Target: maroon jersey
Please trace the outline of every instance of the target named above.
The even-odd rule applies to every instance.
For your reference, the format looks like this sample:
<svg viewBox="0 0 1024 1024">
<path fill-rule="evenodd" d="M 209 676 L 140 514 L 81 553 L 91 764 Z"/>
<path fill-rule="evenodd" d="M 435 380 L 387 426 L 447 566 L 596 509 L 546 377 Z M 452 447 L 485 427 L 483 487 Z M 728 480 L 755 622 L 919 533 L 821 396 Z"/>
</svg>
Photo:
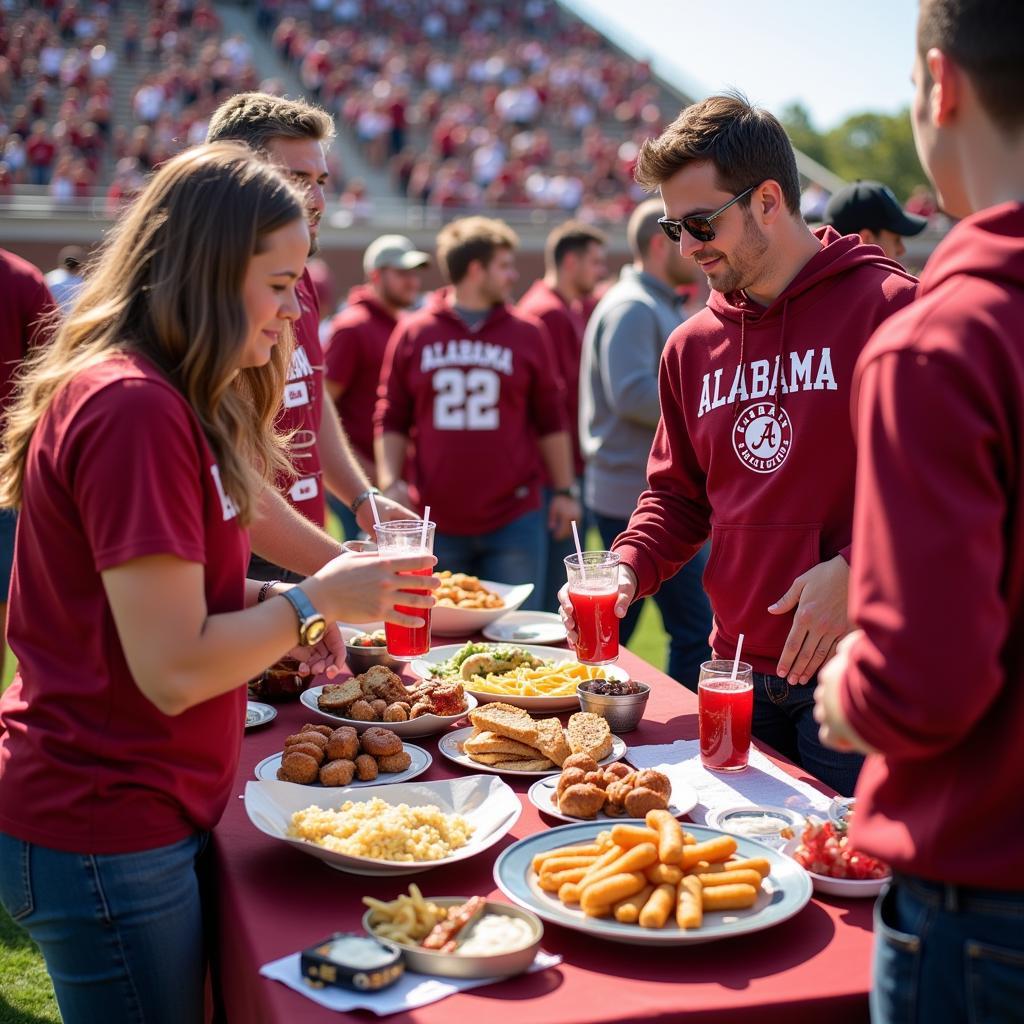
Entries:
<svg viewBox="0 0 1024 1024">
<path fill-rule="evenodd" d="M 433 294 L 426 308 L 402 320 L 388 343 L 375 418 L 377 432 L 409 436 L 415 444 L 415 472 L 410 496 L 421 507 L 429 505 L 440 532 L 467 535 L 495 530 L 539 506 L 539 457 L 536 439 L 565 429 L 564 390 L 547 334 L 541 322 L 518 315 L 505 305 L 495 306 L 481 326 L 472 331 L 452 309 L 447 292 Z"/>
<path fill-rule="evenodd" d="M 13 388 L 13 375 L 31 346 L 44 340 L 46 332 L 39 327 L 54 311 L 54 303 L 42 274 L 35 266 L 10 252 L 0 249 L 0 410 L 5 409 Z"/>
<path fill-rule="evenodd" d="M 328 380 L 342 386 L 343 392 L 335 402 L 342 424 L 352 445 L 369 460 L 373 461 L 373 417 L 379 380 L 388 340 L 397 323 L 395 316 L 380 303 L 373 290 L 365 286 L 358 286 L 350 292 L 347 307 L 334 318 L 331 325 L 331 336 L 325 355 L 325 373 Z"/>
<path fill-rule="evenodd" d="M 327 519 L 319 449 L 319 435 L 323 402 L 323 355 L 319 340 L 319 300 L 307 267 L 296 287 L 302 313 L 295 323 L 295 344 L 277 425 L 282 431 L 295 432 L 288 451 L 295 476 L 277 482 L 283 497 L 299 512 L 321 528 Z"/>
<path fill-rule="evenodd" d="M 8 641 L 19 662 L 18 675 L 0 700 L 0 831 L 55 849 L 97 854 L 131 852 L 170 844 L 216 824 L 231 792 L 244 727 L 245 685 L 172 717 L 163 714 L 140 692 L 127 665 L 100 573 L 135 559 L 160 553 L 203 565 L 205 601 L 211 615 L 244 607 L 248 538 L 226 493 L 198 418 L 179 392 L 142 356 L 114 356 L 81 372 L 57 394 L 37 426 L 28 451 L 9 606 Z"/>
</svg>

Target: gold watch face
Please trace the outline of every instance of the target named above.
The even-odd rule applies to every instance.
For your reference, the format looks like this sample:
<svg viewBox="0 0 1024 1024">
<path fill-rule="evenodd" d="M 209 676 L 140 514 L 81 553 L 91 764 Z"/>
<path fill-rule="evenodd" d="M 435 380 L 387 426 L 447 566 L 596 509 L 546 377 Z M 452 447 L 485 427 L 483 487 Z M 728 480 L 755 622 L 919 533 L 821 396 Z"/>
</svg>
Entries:
<svg viewBox="0 0 1024 1024">
<path fill-rule="evenodd" d="M 326 631 L 326 624 L 324 618 L 318 618 L 305 625 L 304 630 L 306 646 L 312 646 L 318 643 L 323 637 Z"/>
</svg>

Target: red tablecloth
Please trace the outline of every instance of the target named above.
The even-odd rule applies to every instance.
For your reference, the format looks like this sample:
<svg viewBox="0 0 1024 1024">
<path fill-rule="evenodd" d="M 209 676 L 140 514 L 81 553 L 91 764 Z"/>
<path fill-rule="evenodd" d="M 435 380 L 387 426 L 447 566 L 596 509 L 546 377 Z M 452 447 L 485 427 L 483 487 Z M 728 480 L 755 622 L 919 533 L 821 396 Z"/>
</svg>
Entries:
<svg viewBox="0 0 1024 1024">
<path fill-rule="evenodd" d="M 453 1021 L 507 1021 L 511 1024 L 596 1024 L 600 1022 L 645 1021 L 723 1024 L 733 1021 L 791 1024 L 801 1021 L 866 1021 L 870 977 L 871 901 L 826 899 L 814 899 L 799 915 L 774 929 L 737 939 L 688 947 L 657 949 L 602 942 L 554 925 L 547 925 L 542 947 L 565 958 L 559 967 L 461 993 L 412 1012 L 388 1017 L 397 1024 L 449 1024 Z M 214 870 L 218 915 L 217 947 L 219 986 L 229 1024 L 337 1024 L 338 1020 L 368 1021 L 375 1018 L 365 1011 L 342 1015 L 322 1008 L 280 984 L 259 977 L 260 965 L 308 946 L 336 930 L 360 930 L 363 894 L 391 900 L 414 879 L 426 894 L 481 894 L 504 900 L 492 879 L 493 864 L 500 851 L 515 841 L 559 822 L 543 818 L 524 796 L 528 785 L 505 778 L 521 795 L 525 811 L 506 839 L 471 861 L 413 876 L 376 879 L 341 873 L 258 832 L 245 815 L 242 794 L 258 760 L 280 750 L 285 737 L 314 716 L 299 704 L 281 705 L 275 722 L 244 737 L 236 793 L 214 833 Z M 632 676 L 653 684 L 642 726 L 624 738 L 633 746 L 697 736 L 696 696 L 633 655 L 623 651 L 620 663 Z M 430 749 L 435 761 L 423 779 L 451 778 L 461 770 L 438 754 L 434 737 L 413 741 Z M 794 777 L 807 778 L 799 769 L 780 761 Z"/>
</svg>

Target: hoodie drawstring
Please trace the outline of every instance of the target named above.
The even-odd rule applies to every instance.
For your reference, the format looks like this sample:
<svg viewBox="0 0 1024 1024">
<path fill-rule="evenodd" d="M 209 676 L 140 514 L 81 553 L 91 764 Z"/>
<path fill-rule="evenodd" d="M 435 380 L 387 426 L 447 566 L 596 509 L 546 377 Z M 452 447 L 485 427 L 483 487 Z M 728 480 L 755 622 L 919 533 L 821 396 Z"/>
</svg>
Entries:
<svg viewBox="0 0 1024 1024">
<path fill-rule="evenodd" d="M 741 381 L 745 372 L 745 311 L 740 310 L 740 321 L 741 329 L 739 359 L 740 375 Z M 735 426 L 740 414 L 740 401 L 734 402 L 734 410 L 733 425 Z"/>
<path fill-rule="evenodd" d="M 783 363 L 785 348 L 786 322 L 788 312 L 789 298 L 783 304 L 781 327 L 773 381 L 775 388 L 773 403 L 772 418 L 778 421 L 783 406 L 782 397 L 783 391 L 782 387 L 784 370 Z M 740 376 L 742 380 L 745 373 L 745 333 L 746 315 L 745 310 L 740 310 L 740 343 L 739 358 Z M 735 402 L 734 407 L 733 424 L 737 423 L 741 410 L 741 402 Z"/>
</svg>

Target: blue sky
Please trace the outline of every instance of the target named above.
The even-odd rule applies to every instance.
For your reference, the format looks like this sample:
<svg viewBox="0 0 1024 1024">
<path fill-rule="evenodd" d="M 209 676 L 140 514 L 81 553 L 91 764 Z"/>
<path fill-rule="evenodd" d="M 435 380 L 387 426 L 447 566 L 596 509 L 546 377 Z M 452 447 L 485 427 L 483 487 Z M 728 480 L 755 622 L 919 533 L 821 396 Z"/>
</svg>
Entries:
<svg viewBox="0 0 1024 1024">
<path fill-rule="evenodd" d="M 918 0 L 562 0 L 566 5 L 586 15 L 627 51 L 650 58 L 660 74 L 694 94 L 708 94 L 729 86 L 740 88 L 752 100 L 776 112 L 794 98 L 803 101 L 819 130 L 830 128 L 852 113 L 863 111 L 895 112 L 911 101 L 910 71 L 913 59 Z"/>
</svg>

